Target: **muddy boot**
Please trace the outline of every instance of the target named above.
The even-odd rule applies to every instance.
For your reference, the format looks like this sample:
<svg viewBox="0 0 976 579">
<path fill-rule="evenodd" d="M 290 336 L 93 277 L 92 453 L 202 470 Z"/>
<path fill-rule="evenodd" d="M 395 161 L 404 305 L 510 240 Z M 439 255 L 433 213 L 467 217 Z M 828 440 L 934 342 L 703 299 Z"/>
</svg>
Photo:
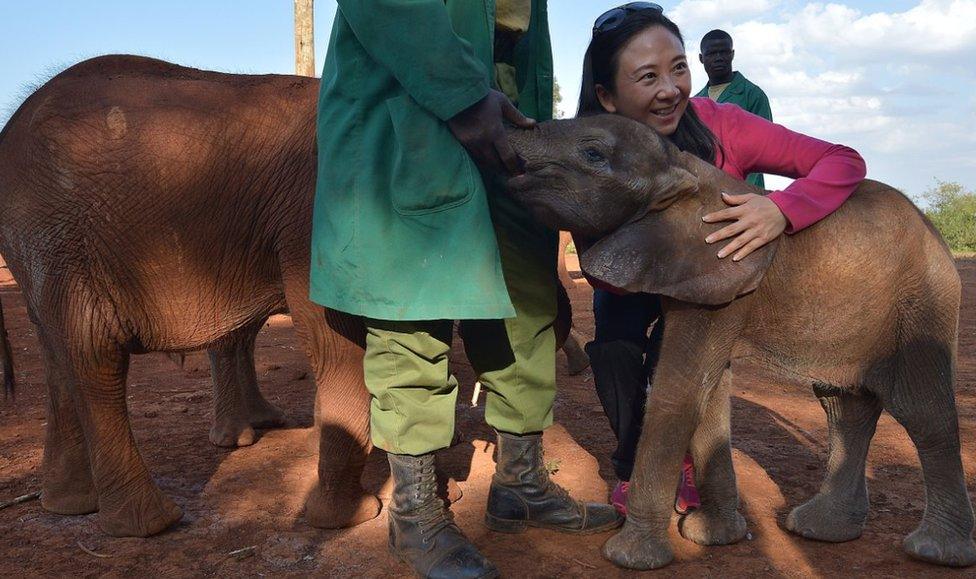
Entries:
<svg viewBox="0 0 976 579">
<path fill-rule="evenodd" d="M 611 504 L 581 503 L 571 498 L 565 489 L 552 482 L 543 463 L 541 434 L 517 435 L 497 432 L 497 463 L 490 489 L 486 518 L 486 527 L 496 531 L 514 533 L 522 532 L 529 526 L 551 529 L 566 533 L 587 534 L 609 530 L 618 527 L 624 521 Z"/>
<path fill-rule="evenodd" d="M 391 552 L 401 560 L 411 565 L 419 576 L 432 579 L 445 578 L 498 578 L 498 571 L 463 534 L 453 521 L 453 517 L 436 493 L 436 482 L 434 455 L 430 453 L 419 456 L 401 455 L 387 453 L 394 483 L 393 495 L 389 508 L 389 545 Z"/>
</svg>

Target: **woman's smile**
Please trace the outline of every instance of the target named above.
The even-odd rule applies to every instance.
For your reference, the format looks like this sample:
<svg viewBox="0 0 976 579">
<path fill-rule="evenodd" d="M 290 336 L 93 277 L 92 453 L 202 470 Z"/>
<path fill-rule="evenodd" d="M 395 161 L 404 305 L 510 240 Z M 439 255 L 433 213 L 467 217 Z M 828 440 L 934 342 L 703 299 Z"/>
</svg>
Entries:
<svg viewBox="0 0 976 579">
<path fill-rule="evenodd" d="M 652 113 L 661 118 L 664 119 L 671 116 L 677 109 L 677 103 L 669 107 L 656 109 L 652 109 Z"/>
</svg>

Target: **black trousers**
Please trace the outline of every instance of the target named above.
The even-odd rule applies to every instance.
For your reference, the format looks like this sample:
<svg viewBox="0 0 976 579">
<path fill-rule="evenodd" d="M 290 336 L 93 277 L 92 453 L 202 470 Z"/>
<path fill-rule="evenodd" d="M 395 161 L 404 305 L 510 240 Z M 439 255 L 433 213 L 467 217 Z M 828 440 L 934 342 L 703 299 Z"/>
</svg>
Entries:
<svg viewBox="0 0 976 579">
<path fill-rule="evenodd" d="M 597 289 L 594 294 L 595 339 L 585 347 L 590 358 L 595 387 L 618 443 L 612 459 L 616 476 L 621 480 L 630 480 L 641 430 L 648 388 L 659 357 L 664 326 L 660 296 L 652 294 L 635 294 L 619 295 Z"/>
</svg>

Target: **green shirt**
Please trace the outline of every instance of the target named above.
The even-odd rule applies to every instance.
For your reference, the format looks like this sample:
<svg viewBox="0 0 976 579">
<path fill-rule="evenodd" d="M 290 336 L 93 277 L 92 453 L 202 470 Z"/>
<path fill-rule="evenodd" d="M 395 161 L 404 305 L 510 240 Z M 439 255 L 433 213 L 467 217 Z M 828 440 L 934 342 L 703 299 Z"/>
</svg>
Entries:
<svg viewBox="0 0 976 579">
<path fill-rule="evenodd" d="M 311 238 L 310 296 L 314 302 L 341 311 L 385 320 L 496 319 L 515 315 L 503 276 L 484 183 L 476 166 L 444 122 L 484 97 L 491 86 L 494 67 L 495 0 L 339 0 L 322 76 L 317 117 L 318 168 Z M 545 0 L 533 0 L 530 26 L 512 50 L 520 107 L 522 113 L 540 120 L 552 118 L 552 65 Z"/>
<path fill-rule="evenodd" d="M 732 79 L 714 100 L 719 103 L 729 103 L 737 105 L 747 111 L 772 122 L 772 116 L 768 98 L 761 88 L 751 82 L 739 72 L 734 72 Z M 748 174 L 746 181 L 765 189 L 763 174 L 759 173 Z M 710 97 L 710 86 L 706 85 L 695 97 Z"/>
</svg>

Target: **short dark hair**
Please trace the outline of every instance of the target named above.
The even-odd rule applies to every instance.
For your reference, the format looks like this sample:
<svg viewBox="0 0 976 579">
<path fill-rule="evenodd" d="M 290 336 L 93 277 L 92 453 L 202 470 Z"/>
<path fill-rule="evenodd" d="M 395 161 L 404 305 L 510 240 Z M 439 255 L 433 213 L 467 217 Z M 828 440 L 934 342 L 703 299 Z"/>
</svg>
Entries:
<svg viewBox="0 0 976 579">
<path fill-rule="evenodd" d="M 733 42 L 731 35 L 725 31 L 720 29 L 714 29 L 705 34 L 700 43 L 700 50 L 703 50 L 706 43 L 715 40 L 727 40 L 731 45 Z"/>
<path fill-rule="evenodd" d="M 601 85 L 613 93 L 620 52 L 633 37 L 651 27 L 660 26 L 675 36 L 683 47 L 684 41 L 679 28 L 659 10 L 642 10 L 629 13 L 621 23 L 611 30 L 595 34 L 591 40 L 584 57 L 582 82 L 577 117 L 606 112 L 596 95 L 596 85 Z M 677 125 L 675 133 L 667 138 L 681 150 L 689 152 L 711 164 L 715 164 L 721 147 L 714 135 L 698 116 L 690 102 Z"/>
</svg>

